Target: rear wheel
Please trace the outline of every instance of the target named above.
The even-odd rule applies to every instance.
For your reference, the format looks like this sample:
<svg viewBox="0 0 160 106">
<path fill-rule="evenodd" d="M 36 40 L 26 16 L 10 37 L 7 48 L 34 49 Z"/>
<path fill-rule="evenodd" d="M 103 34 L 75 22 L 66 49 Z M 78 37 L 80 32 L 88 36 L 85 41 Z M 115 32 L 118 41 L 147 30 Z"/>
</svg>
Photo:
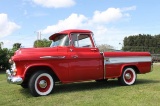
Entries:
<svg viewBox="0 0 160 106">
<path fill-rule="evenodd" d="M 29 83 L 29 87 L 30 91 L 33 96 L 42 96 L 47 95 L 51 93 L 54 87 L 55 83 L 53 78 L 50 73 L 43 71 L 39 71 L 34 74 L 33 75 L 30 80 Z"/>
<path fill-rule="evenodd" d="M 135 83 L 137 75 L 136 76 L 136 72 L 135 69 L 131 67 L 126 67 L 128 68 L 124 68 L 123 72 L 121 76 L 121 77 L 118 78 L 119 81 L 121 85 L 133 85 Z"/>
</svg>

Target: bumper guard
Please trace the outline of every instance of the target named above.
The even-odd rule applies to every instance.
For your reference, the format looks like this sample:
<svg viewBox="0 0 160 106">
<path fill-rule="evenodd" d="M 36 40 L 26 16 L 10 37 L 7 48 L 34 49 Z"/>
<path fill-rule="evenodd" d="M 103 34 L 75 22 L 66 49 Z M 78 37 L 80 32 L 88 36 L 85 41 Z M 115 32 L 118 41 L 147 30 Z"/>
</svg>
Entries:
<svg viewBox="0 0 160 106">
<path fill-rule="evenodd" d="M 9 83 L 16 84 L 20 84 L 24 81 L 23 80 L 22 78 L 17 76 L 13 76 L 11 73 L 11 70 L 6 70 L 7 82 Z"/>
</svg>

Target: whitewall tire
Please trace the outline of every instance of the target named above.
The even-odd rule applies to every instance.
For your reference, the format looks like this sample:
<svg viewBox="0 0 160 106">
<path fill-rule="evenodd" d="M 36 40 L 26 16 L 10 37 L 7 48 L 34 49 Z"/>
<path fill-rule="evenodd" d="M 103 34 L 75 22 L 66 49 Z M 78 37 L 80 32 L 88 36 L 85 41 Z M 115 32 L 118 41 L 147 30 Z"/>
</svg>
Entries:
<svg viewBox="0 0 160 106">
<path fill-rule="evenodd" d="M 35 73 L 31 78 L 29 82 L 29 87 L 30 91 L 33 96 L 43 96 L 47 95 L 51 93 L 54 87 L 55 82 L 54 81 L 53 76 L 52 78 L 51 74 L 48 73 L 43 71 L 39 71 Z"/>
<path fill-rule="evenodd" d="M 135 69 L 131 67 L 126 67 L 128 68 L 124 68 L 123 72 L 121 76 L 121 77 L 118 78 L 119 81 L 121 85 L 133 85 L 135 82 L 137 77 Z"/>
</svg>

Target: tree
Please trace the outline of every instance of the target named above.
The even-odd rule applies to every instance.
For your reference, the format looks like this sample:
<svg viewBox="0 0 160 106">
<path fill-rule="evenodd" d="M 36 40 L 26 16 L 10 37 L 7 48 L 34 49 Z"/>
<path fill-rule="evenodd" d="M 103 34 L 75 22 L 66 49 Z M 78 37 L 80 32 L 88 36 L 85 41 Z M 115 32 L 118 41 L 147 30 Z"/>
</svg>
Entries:
<svg viewBox="0 0 160 106">
<path fill-rule="evenodd" d="M 45 39 L 41 40 L 37 40 L 35 41 L 33 46 L 37 48 L 40 47 L 49 47 L 52 41 Z"/>
<path fill-rule="evenodd" d="M 16 51 L 21 47 L 21 43 L 14 43 L 11 50 L 10 51 L 10 56 L 13 56 L 15 52 Z"/>
<path fill-rule="evenodd" d="M 9 63 L 9 59 L 10 59 L 12 55 L 13 57 L 14 52 L 20 48 L 21 46 L 21 44 L 20 43 L 17 43 L 13 44 L 13 45 L 12 49 L 3 48 L 3 50 L 1 45 L 0 45 L 0 70 L 4 70 L 9 69 L 11 64 Z M 4 43 L 0 43 L 1 44 L 3 44 Z"/>
<path fill-rule="evenodd" d="M 0 42 L 0 49 L 2 49 L 3 43 L 4 42 Z"/>
<path fill-rule="evenodd" d="M 6 48 L 2 49 L 0 49 L 0 69 L 5 70 L 10 68 L 10 65 L 8 61 L 10 59 L 11 55 L 9 54 L 11 54 L 11 50 L 10 50 Z"/>
<path fill-rule="evenodd" d="M 14 43 L 12 49 L 14 53 L 17 49 L 18 50 L 21 46 L 21 43 Z"/>
<path fill-rule="evenodd" d="M 100 44 L 102 45 L 98 45 L 98 47 L 101 52 L 109 51 L 113 51 L 114 50 L 113 46 L 112 46 L 105 44 Z"/>
<path fill-rule="evenodd" d="M 160 51 L 159 47 L 160 41 L 160 35 L 157 35 L 153 36 L 149 34 L 138 34 L 140 35 L 135 35 L 129 36 L 124 38 L 123 42 L 124 46 L 122 49 L 124 51 L 145 51 L 153 53 L 159 53 Z"/>
</svg>

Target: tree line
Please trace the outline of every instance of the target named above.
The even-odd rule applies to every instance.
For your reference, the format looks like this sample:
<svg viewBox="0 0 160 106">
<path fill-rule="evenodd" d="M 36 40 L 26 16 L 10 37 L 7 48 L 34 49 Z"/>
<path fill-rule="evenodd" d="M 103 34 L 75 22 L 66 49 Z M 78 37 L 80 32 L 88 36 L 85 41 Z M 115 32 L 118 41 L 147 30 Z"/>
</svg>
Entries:
<svg viewBox="0 0 160 106">
<path fill-rule="evenodd" d="M 13 44 L 13 45 L 12 49 L 4 48 L 2 48 L 3 44 L 3 42 L 0 42 L 0 70 L 5 70 L 10 68 L 11 64 L 9 63 L 9 59 L 10 59 L 12 55 L 13 57 L 14 52 L 20 48 L 21 44 L 19 43 L 17 43 Z"/>
<path fill-rule="evenodd" d="M 123 44 L 122 50 L 125 51 L 145 51 L 149 52 L 153 54 L 160 53 L 160 33 L 159 35 L 155 35 L 153 36 L 149 34 L 137 34 L 139 35 L 135 35 L 129 36 L 124 38 L 123 43 Z"/>
</svg>

